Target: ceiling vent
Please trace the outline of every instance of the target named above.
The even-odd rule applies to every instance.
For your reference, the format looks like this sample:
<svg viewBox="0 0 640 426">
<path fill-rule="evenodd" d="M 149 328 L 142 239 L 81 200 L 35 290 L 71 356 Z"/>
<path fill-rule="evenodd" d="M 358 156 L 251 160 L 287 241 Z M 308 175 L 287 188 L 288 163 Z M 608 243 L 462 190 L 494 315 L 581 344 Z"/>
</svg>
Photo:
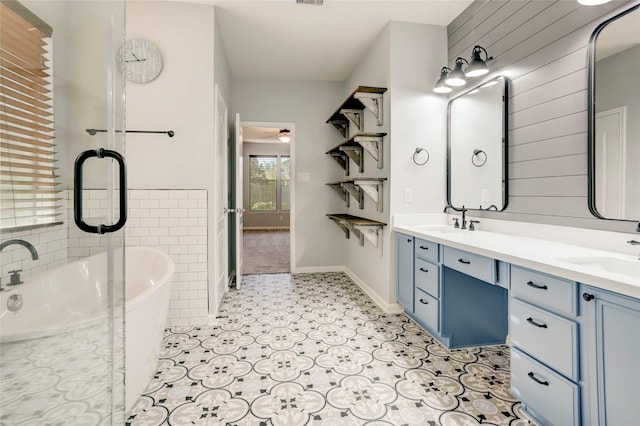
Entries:
<svg viewBox="0 0 640 426">
<path fill-rule="evenodd" d="M 297 5 L 298 4 L 302 4 L 313 5 L 322 6 L 324 0 L 296 0 Z"/>
</svg>

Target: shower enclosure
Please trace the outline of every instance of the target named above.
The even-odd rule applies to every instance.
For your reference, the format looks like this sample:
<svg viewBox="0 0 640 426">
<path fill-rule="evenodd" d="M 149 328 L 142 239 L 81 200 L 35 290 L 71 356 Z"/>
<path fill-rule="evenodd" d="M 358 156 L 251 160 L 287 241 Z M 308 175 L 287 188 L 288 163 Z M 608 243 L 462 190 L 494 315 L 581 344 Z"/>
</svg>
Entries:
<svg viewBox="0 0 640 426">
<path fill-rule="evenodd" d="M 1 0 L 0 5 L 0 139 L 1 169 L 0 278 L 0 425 L 26 424 L 107 425 L 124 423 L 124 230 L 111 225 L 124 222 L 120 191 L 127 193 L 120 155 L 124 155 L 125 140 L 124 127 L 124 80 L 118 68 L 116 54 L 125 37 L 125 0 L 86 1 L 82 0 Z M 105 280 L 89 281 L 101 304 L 100 308 L 89 312 L 77 301 L 63 306 L 61 311 L 51 312 L 53 303 L 44 295 L 57 294 L 65 301 L 65 286 L 47 281 L 48 271 L 68 265 L 82 269 L 82 259 L 103 252 Z M 80 168 L 82 176 L 74 176 L 74 163 L 82 153 L 86 160 Z M 49 313 L 56 321 L 38 319 L 38 313 Z M 89 128 L 106 130 L 92 135 L 87 132 Z M 74 198 L 83 202 L 76 208 L 74 222 Z M 81 271 L 91 278 L 93 271 Z"/>
</svg>

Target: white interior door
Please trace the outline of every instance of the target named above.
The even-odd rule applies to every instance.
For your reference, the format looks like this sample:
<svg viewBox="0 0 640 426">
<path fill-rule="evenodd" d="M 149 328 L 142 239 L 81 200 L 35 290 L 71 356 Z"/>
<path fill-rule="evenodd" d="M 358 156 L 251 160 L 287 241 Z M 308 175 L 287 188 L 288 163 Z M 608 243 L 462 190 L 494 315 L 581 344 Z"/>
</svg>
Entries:
<svg viewBox="0 0 640 426">
<path fill-rule="evenodd" d="M 235 119 L 235 208 L 235 219 L 236 239 L 235 244 L 236 250 L 235 254 L 236 264 L 236 287 L 239 288 L 241 284 L 243 271 L 243 215 L 244 211 L 243 186 L 243 148 L 242 125 L 239 112 Z"/>
<path fill-rule="evenodd" d="M 227 149 L 228 143 L 228 110 L 225 102 L 216 84 L 215 91 L 215 184 L 214 195 L 215 235 L 215 259 L 214 263 L 215 293 L 213 302 L 217 308 L 228 286 L 228 179 L 228 153 Z"/>
<path fill-rule="evenodd" d="M 605 217 L 612 218 L 623 217 L 625 205 L 625 165 L 626 145 L 624 127 L 625 107 L 599 112 L 596 116 L 596 168 L 598 172 L 596 178 L 596 186 L 597 194 L 596 199 L 598 212 Z"/>
</svg>

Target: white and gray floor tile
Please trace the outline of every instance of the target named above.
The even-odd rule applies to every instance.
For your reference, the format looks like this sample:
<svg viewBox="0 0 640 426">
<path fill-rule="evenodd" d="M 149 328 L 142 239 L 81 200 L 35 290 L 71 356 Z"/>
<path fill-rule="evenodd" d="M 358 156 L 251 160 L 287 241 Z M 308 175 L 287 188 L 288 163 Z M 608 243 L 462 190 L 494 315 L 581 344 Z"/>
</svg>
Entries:
<svg viewBox="0 0 640 426">
<path fill-rule="evenodd" d="M 520 404 L 509 392 L 509 350 L 507 345 L 448 351 L 405 316 L 385 314 L 343 273 L 319 273 L 315 274 L 281 274 L 244 276 L 241 288 L 228 293 L 223 300 L 217 326 L 175 327 L 167 330 L 157 371 L 142 397 L 136 403 L 127 417 L 127 425 L 267 425 L 282 426 L 315 425 L 330 426 L 381 425 L 522 425 L 533 424 L 521 413 Z"/>
</svg>

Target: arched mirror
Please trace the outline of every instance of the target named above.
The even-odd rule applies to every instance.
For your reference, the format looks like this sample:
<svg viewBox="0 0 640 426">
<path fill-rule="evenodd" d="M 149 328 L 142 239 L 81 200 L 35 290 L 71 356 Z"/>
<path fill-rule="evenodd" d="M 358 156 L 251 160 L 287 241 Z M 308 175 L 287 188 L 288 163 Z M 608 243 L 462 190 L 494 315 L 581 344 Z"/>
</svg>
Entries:
<svg viewBox="0 0 640 426">
<path fill-rule="evenodd" d="M 450 100 L 448 108 L 448 186 L 447 196 L 449 205 L 458 208 L 502 211 L 507 205 L 507 172 L 506 163 L 507 131 L 507 78 L 500 76 L 482 84 Z"/>
<path fill-rule="evenodd" d="M 599 218 L 608 219 L 636 221 L 640 220 L 640 33 L 640 4 L 604 22 L 595 29 L 590 41 L 589 80 L 589 207 L 592 213 Z"/>
</svg>

